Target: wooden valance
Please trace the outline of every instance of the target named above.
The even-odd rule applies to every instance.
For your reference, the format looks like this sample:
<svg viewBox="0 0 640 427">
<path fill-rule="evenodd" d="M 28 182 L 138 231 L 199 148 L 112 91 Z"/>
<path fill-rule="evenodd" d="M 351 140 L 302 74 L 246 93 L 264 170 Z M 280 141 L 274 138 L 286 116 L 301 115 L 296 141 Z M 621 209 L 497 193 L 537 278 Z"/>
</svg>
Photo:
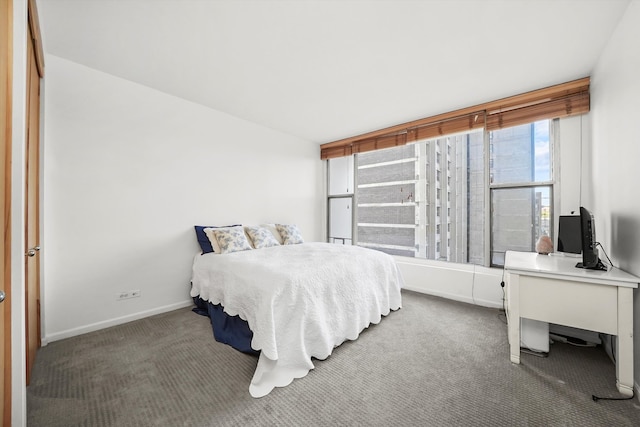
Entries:
<svg viewBox="0 0 640 427">
<path fill-rule="evenodd" d="M 585 113 L 590 111 L 589 76 L 577 80 L 474 106 L 393 126 L 321 145 L 321 159 L 326 159 L 351 155 L 351 154 L 398 146 L 420 140 L 485 128 L 489 131 L 528 123 L 540 120 L 566 117 Z"/>
</svg>

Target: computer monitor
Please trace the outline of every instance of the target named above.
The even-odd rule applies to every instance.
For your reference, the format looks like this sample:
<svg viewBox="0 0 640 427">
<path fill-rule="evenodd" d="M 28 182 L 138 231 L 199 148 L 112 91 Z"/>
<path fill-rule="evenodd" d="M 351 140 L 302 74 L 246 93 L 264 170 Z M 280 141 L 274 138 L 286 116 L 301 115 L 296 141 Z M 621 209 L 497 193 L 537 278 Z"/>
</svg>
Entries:
<svg viewBox="0 0 640 427">
<path fill-rule="evenodd" d="M 559 217 L 558 230 L 558 236 L 556 250 L 561 253 L 576 257 L 580 255 L 582 251 L 581 226 L 581 217 L 578 215 L 562 215 Z"/>
<path fill-rule="evenodd" d="M 581 230 L 582 250 L 582 255 L 583 261 L 575 266 L 577 267 L 586 269 L 603 270 L 607 270 L 607 268 L 601 261 L 598 256 L 598 252 L 596 248 L 596 244 L 595 221 L 593 215 L 586 208 L 582 207 L 580 209 Z"/>
</svg>

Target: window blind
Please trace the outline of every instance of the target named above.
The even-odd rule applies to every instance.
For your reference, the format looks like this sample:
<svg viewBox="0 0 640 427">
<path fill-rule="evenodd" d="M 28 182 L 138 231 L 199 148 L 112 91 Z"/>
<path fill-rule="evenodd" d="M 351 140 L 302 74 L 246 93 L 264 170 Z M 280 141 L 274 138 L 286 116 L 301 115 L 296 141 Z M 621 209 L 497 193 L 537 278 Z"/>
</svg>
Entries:
<svg viewBox="0 0 640 427">
<path fill-rule="evenodd" d="M 590 111 L 589 77 L 580 79 L 474 106 L 393 126 L 321 145 L 321 159 L 326 159 L 351 155 L 351 154 L 398 146 L 424 139 L 462 132 L 484 127 L 489 131 L 547 119 L 559 118 L 582 114 Z"/>
</svg>

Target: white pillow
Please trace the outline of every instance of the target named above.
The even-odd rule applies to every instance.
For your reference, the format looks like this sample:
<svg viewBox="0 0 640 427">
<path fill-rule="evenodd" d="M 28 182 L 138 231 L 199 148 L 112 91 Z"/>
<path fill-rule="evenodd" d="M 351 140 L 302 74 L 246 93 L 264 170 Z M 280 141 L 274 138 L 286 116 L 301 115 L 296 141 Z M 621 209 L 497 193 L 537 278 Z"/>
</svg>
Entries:
<svg viewBox="0 0 640 427">
<path fill-rule="evenodd" d="M 257 249 L 281 245 L 270 230 L 264 227 L 254 226 L 246 226 L 245 229 L 246 234 L 248 235 L 252 243 L 253 248 Z"/>
<path fill-rule="evenodd" d="M 260 226 L 265 228 L 269 230 L 274 236 L 278 242 L 279 244 L 283 244 L 283 242 L 282 237 L 276 228 L 275 224 L 260 224 Z"/>
<path fill-rule="evenodd" d="M 281 236 L 284 245 L 297 244 L 305 243 L 299 230 L 296 225 L 274 224 L 277 230 Z"/>
<path fill-rule="evenodd" d="M 233 227 L 229 228 L 224 228 L 212 229 L 212 232 L 219 246 L 219 254 L 229 253 L 247 250 L 251 250 L 252 249 L 246 237 L 243 227 Z"/>
</svg>

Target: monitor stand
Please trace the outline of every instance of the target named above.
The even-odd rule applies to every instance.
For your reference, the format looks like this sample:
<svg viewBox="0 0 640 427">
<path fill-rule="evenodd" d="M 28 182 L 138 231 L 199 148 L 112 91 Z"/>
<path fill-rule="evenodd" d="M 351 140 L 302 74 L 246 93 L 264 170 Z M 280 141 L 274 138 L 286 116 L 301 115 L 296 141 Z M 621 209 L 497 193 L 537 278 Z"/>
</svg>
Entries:
<svg viewBox="0 0 640 427">
<path fill-rule="evenodd" d="M 576 268 L 590 269 L 595 270 L 601 270 L 606 271 L 608 270 L 606 265 L 602 263 L 602 262 L 599 258 L 595 266 L 591 267 L 585 267 L 582 262 L 580 262 L 576 264 Z"/>
</svg>

